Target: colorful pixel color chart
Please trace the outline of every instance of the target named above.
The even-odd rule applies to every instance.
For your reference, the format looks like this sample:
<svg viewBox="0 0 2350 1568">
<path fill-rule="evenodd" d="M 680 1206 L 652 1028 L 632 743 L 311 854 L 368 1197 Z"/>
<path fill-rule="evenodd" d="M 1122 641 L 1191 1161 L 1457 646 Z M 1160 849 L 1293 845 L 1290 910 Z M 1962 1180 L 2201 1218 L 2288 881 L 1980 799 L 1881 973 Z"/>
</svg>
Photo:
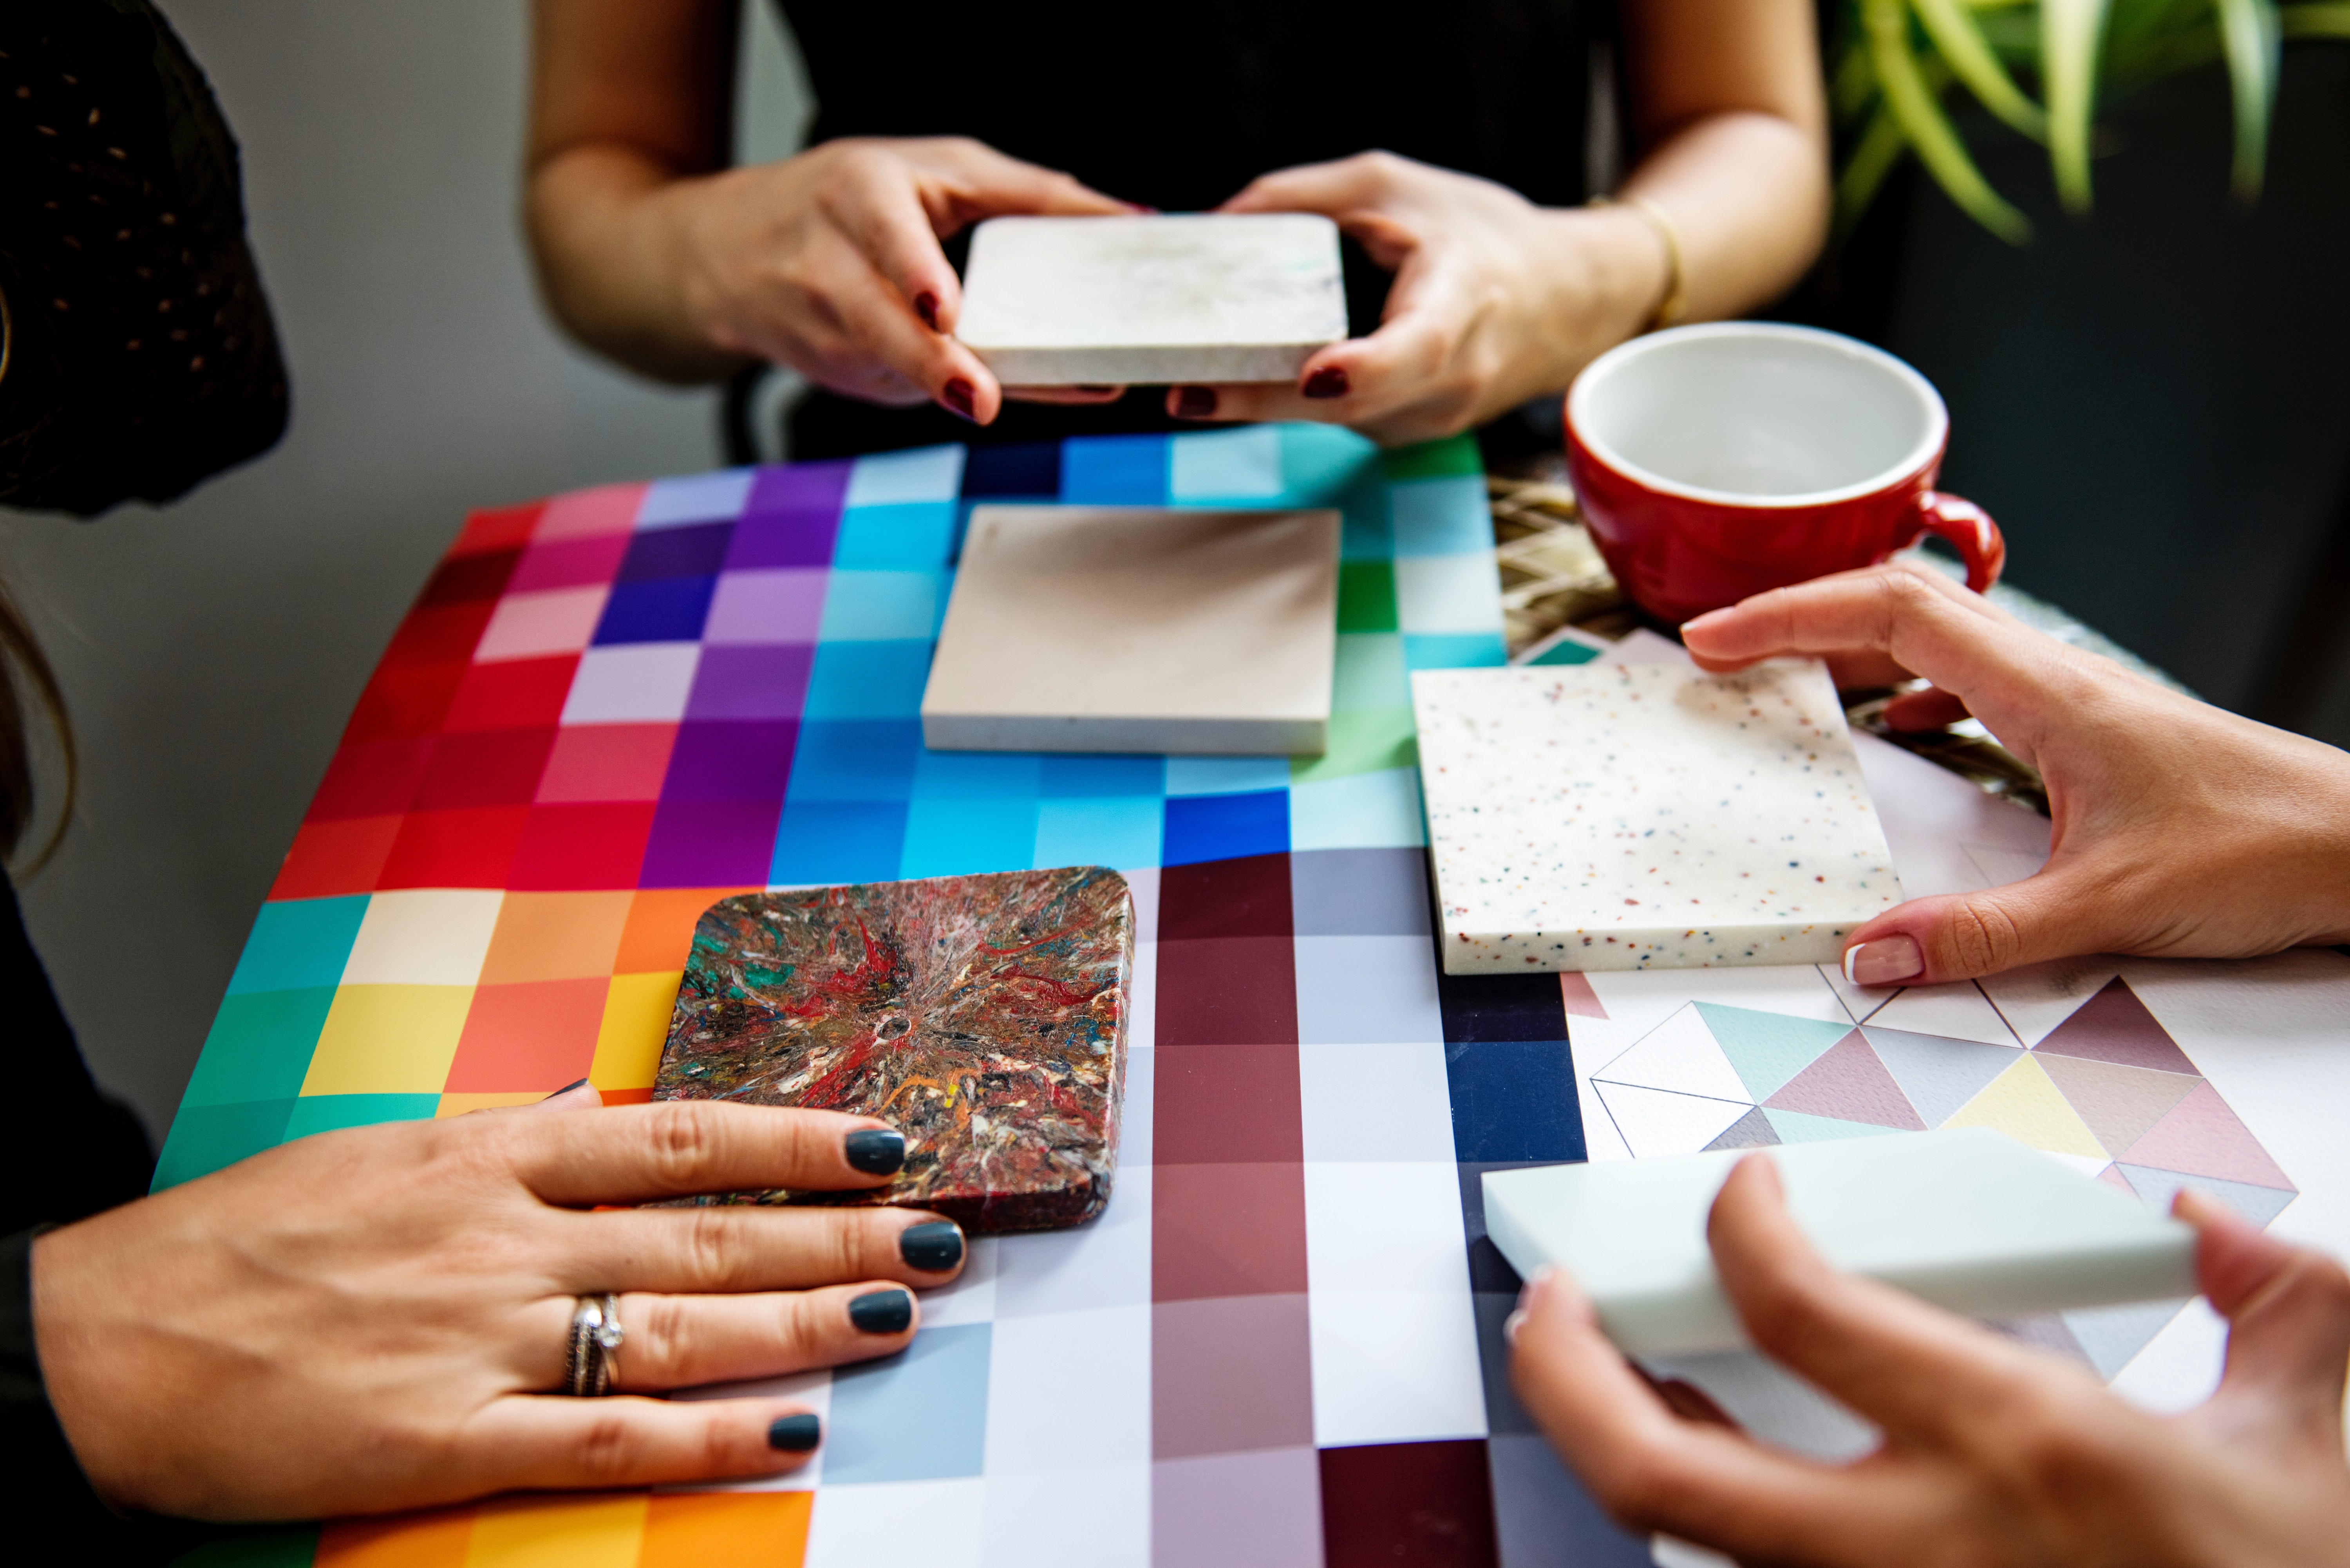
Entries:
<svg viewBox="0 0 2350 1568">
<path fill-rule="evenodd" d="M 1384 455 L 1344 431 L 1298 425 L 967 452 L 948 448 L 610 487 L 472 517 L 372 678 L 244 954 L 161 1160 L 164 1185 L 307 1133 L 529 1101 L 586 1073 L 615 1101 L 647 1096 L 696 914 L 718 897 L 763 887 L 1102 863 L 1125 871 L 1138 894 L 1137 1016 L 1118 1189 L 1105 1216 L 1080 1231 L 979 1241 L 964 1280 L 929 1297 L 914 1346 L 895 1358 L 788 1383 L 828 1417 L 819 1464 L 775 1489 L 504 1501 L 407 1521 L 258 1535 L 237 1561 L 420 1568 L 500 1563 L 858 1565 L 917 1552 L 926 1568 L 1229 1568 L 1646 1563 L 1648 1548 L 1604 1523 L 1506 1392 L 1498 1333 L 1516 1282 L 1480 1233 L 1477 1176 L 1496 1165 L 1578 1159 L 1585 1151 L 1557 977 L 1439 979 L 1432 956 L 1407 671 L 1503 661 L 1499 599 L 1482 476 L 1465 440 Z M 1340 507 L 1345 519 L 1334 736 L 1326 756 L 1294 760 L 934 753 L 921 748 L 917 710 L 967 510 L 988 500 Z"/>
</svg>

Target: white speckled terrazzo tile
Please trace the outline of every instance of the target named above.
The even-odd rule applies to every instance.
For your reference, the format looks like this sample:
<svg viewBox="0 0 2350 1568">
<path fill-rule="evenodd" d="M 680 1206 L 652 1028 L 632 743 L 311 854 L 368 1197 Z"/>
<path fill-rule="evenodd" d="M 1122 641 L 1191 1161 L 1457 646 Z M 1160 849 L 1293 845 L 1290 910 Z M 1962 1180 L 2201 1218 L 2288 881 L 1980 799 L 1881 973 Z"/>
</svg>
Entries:
<svg viewBox="0 0 2350 1568">
<path fill-rule="evenodd" d="M 1902 899 L 1887 847 L 1825 666 L 1791 659 L 1722 677 L 1676 665 L 1534 667 L 1417 671 L 1412 677 L 1421 772 L 1443 929 L 1444 969 L 1451 974 L 1835 962 L 1847 931 Z"/>
</svg>

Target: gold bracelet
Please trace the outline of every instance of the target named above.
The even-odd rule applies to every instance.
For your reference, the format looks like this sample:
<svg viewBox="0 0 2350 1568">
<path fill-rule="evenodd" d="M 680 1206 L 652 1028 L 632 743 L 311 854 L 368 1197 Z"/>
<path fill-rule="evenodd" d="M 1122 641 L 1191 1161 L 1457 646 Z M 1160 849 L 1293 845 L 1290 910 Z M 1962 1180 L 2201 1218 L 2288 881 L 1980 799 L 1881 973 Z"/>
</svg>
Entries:
<svg viewBox="0 0 2350 1568">
<path fill-rule="evenodd" d="M 1653 231 L 1664 251 L 1667 271 L 1666 286 L 1661 299 L 1642 331 L 1651 332 L 1673 326 L 1682 318 L 1686 308 L 1682 253 L 1676 227 L 1662 209 L 1648 200 L 1635 196 L 1617 199 L 1603 195 L 1590 198 L 1585 205 L 1595 208 L 1620 205 L 1640 218 Z"/>
</svg>

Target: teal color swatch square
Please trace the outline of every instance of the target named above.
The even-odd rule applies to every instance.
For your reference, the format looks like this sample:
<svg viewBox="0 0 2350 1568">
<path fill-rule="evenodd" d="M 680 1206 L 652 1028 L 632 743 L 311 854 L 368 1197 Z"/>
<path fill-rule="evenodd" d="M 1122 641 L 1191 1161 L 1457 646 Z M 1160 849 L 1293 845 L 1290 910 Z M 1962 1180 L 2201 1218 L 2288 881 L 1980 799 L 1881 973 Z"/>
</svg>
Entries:
<svg viewBox="0 0 2350 1568">
<path fill-rule="evenodd" d="M 1163 816 L 1160 799 L 1152 797 L 1051 798 L 1039 805 L 1033 865 L 1038 867 L 1099 865 L 1118 868 L 1155 867 L 1159 861 Z"/>
<path fill-rule="evenodd" d="M 1505 645 L 1499 632 L 1486 633 L 1407 633 L 1402 639 L 1407 670 L 1501 667 L 1507 662 Z"/>
<path fill-rule="evenodd" d="M 906 878 L 990 873 L 1030 869 L 1037 835 L 1039 804 L 1034 794 L 1014 797 L 931 796 L 918 794 L 909 809 L 899 875 Z"/>
<path fill-rule="evenodd" d="M 183 1106 L 175 1117 L 158 1158 L 151 1190 L 159 1191 L 213 1172 L 281 1143 L 294 1103 L 290 1097 L 217 1106 Z"/>
<path fill-rule="evenodd" d="M 285 1142 L 323 1132 L 394 1122 L 432 1119 L 437 1111 L 440 1096 L 436 1094 L 352 1094 L 303 1096 L 294 1102 L 284 1134 Z"/>
<path fill-rule="evenodd" d="M 834 567 L 851 570 L 936 569 L 946 566 L 956 528 L 957 504 L 951 500 L 848 508 L 843 512 L 835 543 Z"/>
<path fill-rule="evenodd" d="M 917 719 L 929 672 L 932 645 L 927 640 L 903 640 L 822 643 L 818 644 L 801 714 L 805 720 Z"/>
<path fill-rule="evenodd" d="M 300 989 L 230 994 L 223 1000 L 182 1097 L 182 1106 L 230 1105 L 244 1101 L 295 1096 L 298 1093 L 337 992 L 334 984 Z"/>
<path fill-rule="evenodd" d="M 274 901 L 263 905 L 227 988 L 229 994 L 337 985 L 369 901 L 366 894 L 348 897 Z"/>
<path fill-rule="evenodd" d="M 1390 486 L 1388 495 L 1395 553 L 1399 556 L 1457 555 L 1493 549 L 1494 541 L 1483 476 L 1475 474 L 1419 480 Z"/>
</svg>

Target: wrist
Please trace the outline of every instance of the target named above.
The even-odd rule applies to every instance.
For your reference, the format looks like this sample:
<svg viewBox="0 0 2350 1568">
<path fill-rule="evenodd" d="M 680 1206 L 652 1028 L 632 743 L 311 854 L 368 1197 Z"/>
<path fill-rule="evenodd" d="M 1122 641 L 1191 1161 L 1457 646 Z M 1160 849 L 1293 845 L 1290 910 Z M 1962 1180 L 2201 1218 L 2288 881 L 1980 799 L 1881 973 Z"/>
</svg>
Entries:
<svg viewBox="0 0 2350 1568">
<path fill-rule="evenodd" d="M 1669 257 L 1651 223 L 1627 206 L 1607 205 L 1548 211 L 1555 230 L 1548 251 L 1555 262 L 1554 285 L 1549 291 L 1548 329 L 1544 336 L 1558 360 L 1554 384 L 1564 388 L 1590 359 L 1647 329 L 1673 285 Z"/>
</svg>

